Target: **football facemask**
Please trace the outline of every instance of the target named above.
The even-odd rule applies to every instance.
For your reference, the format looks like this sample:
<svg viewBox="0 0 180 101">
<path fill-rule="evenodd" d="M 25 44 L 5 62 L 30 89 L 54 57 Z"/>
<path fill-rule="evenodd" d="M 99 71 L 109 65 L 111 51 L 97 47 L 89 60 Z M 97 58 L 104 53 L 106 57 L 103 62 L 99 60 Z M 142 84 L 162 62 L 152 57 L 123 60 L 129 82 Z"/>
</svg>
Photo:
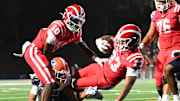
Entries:
<svg viewBox="0 0 180 101">
<path fill-rule="evenodd" d="M 173 0 L 154 0 L 157 11 L 158 10 L 162 12 L 166 11 L 167 9 L 171 7 L 171 3 L 169 3 Z M 158 2 L 162 2 L 162 4 L 158 4 Z"/>
</svg>

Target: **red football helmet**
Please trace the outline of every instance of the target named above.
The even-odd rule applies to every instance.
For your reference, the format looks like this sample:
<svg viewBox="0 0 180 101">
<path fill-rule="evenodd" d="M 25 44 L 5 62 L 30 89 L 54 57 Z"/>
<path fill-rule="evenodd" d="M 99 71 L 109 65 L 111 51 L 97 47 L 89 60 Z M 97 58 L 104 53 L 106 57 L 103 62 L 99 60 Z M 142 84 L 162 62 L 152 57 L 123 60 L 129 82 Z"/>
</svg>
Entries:
<svg viewBox="0 0 180 101">
<path fill-rule="evenodd" d="M 141 31 L 139 27 L 133 24 L 127 24 L 123 26 L 122 26 L 118 31 L 115 37 L 114 42 L 114 47 L 115 51 L 117 51 L 118 52 L 131 50 L 135 48 L 140 44 L 141 40 Z"/>
<path fill-rule="evenodd" d="M 162 12 L 167 10 L 169 8 L 177 4 L 178 3 L 174 0 L 154 0 L 157 11 L 158 10 Z M 160 5 L 156 2 L 164 2 L 166 4 Z"/>
<path fill-rule="evenodd" d="M 68 65 L 66 61 L 64 61 L 66 60 L 60 57 L 54 57 L 51 61 L 51 65 L 56 77 L 56 79 L 61 80 L 66 80 L 64 79 L 66 78 L 61 76 L 64 75 L 70 74 L 69 66 Z"/>
<path fill-rule="evenodd" d="M 83 8 L 79 5 L 75 4 L 68 6 L 65 10 L 64 15 L 63 13 L 63 18 L 66 25 L 69 30 L 74 33 L 78 31 L 82 26 L 85 22 L 85 12 Z"/>
</svg>

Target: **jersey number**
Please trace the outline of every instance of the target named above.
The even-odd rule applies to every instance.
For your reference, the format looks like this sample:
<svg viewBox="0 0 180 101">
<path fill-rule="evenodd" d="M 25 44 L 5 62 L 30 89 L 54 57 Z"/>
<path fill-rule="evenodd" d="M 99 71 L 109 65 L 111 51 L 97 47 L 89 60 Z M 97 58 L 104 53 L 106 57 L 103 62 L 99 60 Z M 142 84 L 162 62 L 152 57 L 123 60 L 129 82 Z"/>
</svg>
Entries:
<svg viewBox="0 0 180 101">
<path fill-rule="evenodd" d="M 114 72 L 117 72 L 117 70 L 120 66 L 121 64 L 120 59 L 117 55 L 116 57 L 115 51 L 112 57 L 111 57 L 109 62 L 111 70 Z M 112 61 L 113 61 L 113 62 L 112 63 Z"/>
<path fill-rule="evenodd" d="M 159 27 L 159 34 L 161 34 L 161 32 L 168 33 L 170 33 L 171 32 L 170 21 L 169 19 L 163 19 L 165 20 L 161 20 L 157 22 L 157 26 Z"/>
<path fill-rule="evenodd" d="M 56 26 L 58 25 L 54 25 L 52 28 L 52 30 L 56 36 L 57 35 L 60 33 L 60 29 Z"/>
</svg>

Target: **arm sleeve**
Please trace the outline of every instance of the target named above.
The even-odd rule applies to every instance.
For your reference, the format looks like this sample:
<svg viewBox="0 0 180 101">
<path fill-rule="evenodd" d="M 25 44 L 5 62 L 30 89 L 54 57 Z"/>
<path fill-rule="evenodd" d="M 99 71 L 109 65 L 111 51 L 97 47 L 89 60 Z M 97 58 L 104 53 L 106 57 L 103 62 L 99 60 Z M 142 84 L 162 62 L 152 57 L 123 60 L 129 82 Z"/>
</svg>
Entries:
<svg viewBox="0 0 180 101">
<path fill-rule="evenodd" d="M 130 68 L 132 67 L 127 67 L 126 77 L 127 76 L 134 76 L 138 77 L 138 70 L 136 69 Z"/>
<path fill-rule="evenodd" d="M 48 38 L 47 36 L 46 42 L 51 45 L 55 45 L 56 39 L 55 35 L 54 35 L 50 29 L 46 32 L 48 33 Z"/>
</svg>

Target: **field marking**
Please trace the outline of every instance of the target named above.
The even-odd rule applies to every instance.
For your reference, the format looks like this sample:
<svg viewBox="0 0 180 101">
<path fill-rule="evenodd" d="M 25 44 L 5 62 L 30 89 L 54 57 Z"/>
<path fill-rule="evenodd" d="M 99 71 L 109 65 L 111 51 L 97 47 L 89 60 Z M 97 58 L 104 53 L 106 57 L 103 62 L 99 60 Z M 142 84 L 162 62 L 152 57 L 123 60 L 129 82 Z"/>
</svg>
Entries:
<svg viewBox="0 0 180 101">
<path fill-rule="evenodd" d="M 10 94 L 13 95 L 25 95 L 30 93 L 17 93 L 15 94 Z M 9 95 L 9 93 L 5 94 L 0 94 L 1 95 Z"/>
<path fill-rule="evenodd" d="M 24 86 L 33 85 L 30 83 L 4 83 L 0 84 L 0 86 Z"/>
<path fill-rule="evenodd" d="M 6 97 L 2 98 L 1 96 L 0 100 L 3 99 L 28 99 L 30 97 Z"/>
</svg>

